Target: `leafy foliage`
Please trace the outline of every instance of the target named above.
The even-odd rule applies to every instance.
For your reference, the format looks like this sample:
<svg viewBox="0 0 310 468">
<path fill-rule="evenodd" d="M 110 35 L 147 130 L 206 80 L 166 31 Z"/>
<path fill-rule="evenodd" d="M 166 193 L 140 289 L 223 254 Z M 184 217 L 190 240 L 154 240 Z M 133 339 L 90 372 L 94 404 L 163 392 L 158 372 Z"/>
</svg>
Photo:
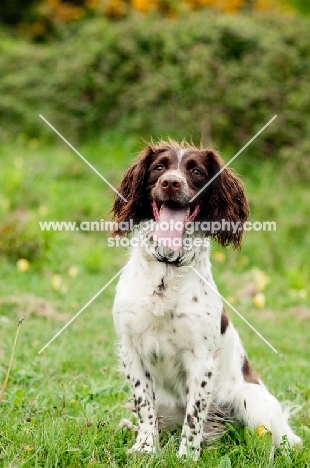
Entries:
<svg viewBox="0 0 310 468">
<path fill-rule="evenodd" d="M 34 37 L 46 34 L 46 29 L 48 24 L 56 26 L 60 23 L 68 23 L 85 17 L 94 16 L 98 17 L 103 16 L 113 19 L 118 19 L 129 15 L 133 10 L 143 14 L 151 14 L 155 13 L 164 16 L 175 16 L 183 12 L 187 11 L 210 8 L 227 13 L 232 14 L 244 9 L 253 10 L 268 10 L 279 11 L 287 9 L 282 5 L 281 0 L 38 0 L 12 0 L 4 5 L 0 13 L 0 21 L 13 26 L 19 23 L 23 23 L 23 29 Z M 26 29 L 26 25 L 31 26 Z M 298 0 L 291 0 L 294 1 L 298 3 Z"/>
<path fill-rule="evenodd" d="M 289 2 L 296 10 L 305 15 L 308 16 L 310 15 L 310 6 L 309 2 L 302 0 L 289 0 Z"/>
<path fill-rule="evenodd" d="M 281 157 L 292 162 L 292 171 L 298 167 L 302 174 L 309 169 L 310 102 L 310 44 L 308 40 L 309 21 L 293 17 L 268 17 L 264 15 L 229 17 L 214 13 L 194 14 L 173 20 L 134 16 L 116 23 L 101 19 L 85 22 L 78 31 L 70 30 L 63 34 L 62 39 L 49 45 L 33 45 L 22 43 L 8 49 L 0 58 L 1 77 L 0 82 L 0 116 L 7 123 L 1 130 L 3 137 L 22 131 L 35 136 L 50 130 L 37 116 L 41 113 L 69 138 L 82 139 L 114 127 L 118 127 L 145 134 L 178 134 L 182 128 L 182 135 L 199 139 L 202 134 L 206 142 L 214 141 L 221 146 L 240 147 L 277 113 L 279 117 L 252 146 L 256 153 L 268 158 Z"/>
</svg>

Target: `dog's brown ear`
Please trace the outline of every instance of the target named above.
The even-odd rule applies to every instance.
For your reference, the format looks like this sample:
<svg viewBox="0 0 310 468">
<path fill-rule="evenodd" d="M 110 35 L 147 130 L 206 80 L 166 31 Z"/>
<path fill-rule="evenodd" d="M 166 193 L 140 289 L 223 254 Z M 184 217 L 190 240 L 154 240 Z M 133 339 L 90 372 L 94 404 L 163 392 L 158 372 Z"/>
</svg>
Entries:
<svg viewBox="0 0 310 468">
<path fill-rule="evenodd" d="M 249 206 L 244 191 L 244 187 L 241 181 L 230 168 L 223 169 L 224 163 L 218 154 L 212 150 L 206 150 L 207 167 L 209 175 L 209 180 L 214 179 L 206 189 L 201 197 L 203 202 L 202 207 L 201 214 L 205 220 L 218 223 L 215 226 L 221 226 L 220 229 L 210 233 L 211 236 L 215 238 L 220 245 L 224 247 L 231 245 L 236 249 L 240 248 L 243 234 L 243 223 L 248 219 L 249 213 Z"/>
<path fill-rule="evenodd" d="M 119 234 L 120 235 L 129 233 L 130 221 L 135 225 L 146 219 L 150 218 L 152 214 L 151 209 L 151 205 L 146 192 L 146 186 L 148 169 L 150 165 L 153 153 L 153 146 L 149 145 L 138 155 L 138 160 L 126 171 L 120 184 L 117 190 L 128 201 L 126 202 L 116 193 L 114 201 L 110 212 L 118 225 L 122 222 L 122 229 L 115 229 L 113 235 Z"/>
</svg>

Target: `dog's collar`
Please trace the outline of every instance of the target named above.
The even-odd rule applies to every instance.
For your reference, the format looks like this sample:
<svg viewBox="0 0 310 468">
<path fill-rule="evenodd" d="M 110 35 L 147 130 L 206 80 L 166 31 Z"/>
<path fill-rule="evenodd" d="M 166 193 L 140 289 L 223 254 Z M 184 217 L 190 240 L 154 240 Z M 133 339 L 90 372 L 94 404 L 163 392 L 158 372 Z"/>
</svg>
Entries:
<svg viewBox="0 0 310 468">
<path fill-rule="evenodd" d="M 175 259 L 169 259 L 169 257 L 166 257 L 162 255 L 158 252 L 158 248 L 156 248 L 156 257 L 159 262 L 165 263 L 170 265 L 179 266 L 184 265 L 185 257 L 185 256 L 180 255 Z M 191 261 L 193 260 L 192 258 Z"/>
</svg>

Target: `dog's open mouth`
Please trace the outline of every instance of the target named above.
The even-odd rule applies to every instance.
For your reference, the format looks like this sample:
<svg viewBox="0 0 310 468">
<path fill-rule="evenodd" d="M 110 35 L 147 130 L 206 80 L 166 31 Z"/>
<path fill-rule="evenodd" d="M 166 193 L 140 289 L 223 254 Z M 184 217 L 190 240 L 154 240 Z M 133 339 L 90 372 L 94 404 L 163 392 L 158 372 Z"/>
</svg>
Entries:
<svg viewBox="0 0 310 468">
<path fill-rule="evenodd" d="M 182 245 L 182 239 L 186 224 L 194 221 L 200 210 L 200 203 L 197 204 L 192 207 L 188 206 L 183 206 L 175 202 L 170 201 L 162 203 L 159 203 L 154 200 L 152 200 L 153 215 L 157 224 L 156 227 L 156 232 L 154 236 L 155 239 L 158 243 L 167 247 L 174 251 L 179 250 Z"/>
</svg>

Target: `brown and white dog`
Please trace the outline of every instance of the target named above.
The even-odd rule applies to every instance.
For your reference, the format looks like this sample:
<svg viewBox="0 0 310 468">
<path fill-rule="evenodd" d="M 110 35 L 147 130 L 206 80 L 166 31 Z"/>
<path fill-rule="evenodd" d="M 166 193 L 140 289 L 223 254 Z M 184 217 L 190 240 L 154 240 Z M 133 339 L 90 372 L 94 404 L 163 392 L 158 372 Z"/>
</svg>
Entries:
<svg viewBox="0 0 310 468">
<path fill-rule="evenodd" d="M 197 461 L 200 454 L 202 441 L 212 439 L 217 426 L 214 421 L 219 418 L 232 418 L 255 429 L 263 424 L 270 428 L 274 445 L 279 446 L 284 435 L 291 445 L 301 443 L 288 424 L 287 417 L 280 404 L 269 392 L 253 371 L 238 335 L 226 313 L 211 274 L 210 251 L 210 239 L 214 238 L 222 246 L 240 247 L 243 231 L 242 227 L 248 216 L 249 210 L 242 183 L 230 169 L 226 168 L 218 154 L 213 149 L 198 149 L 192 145 L 171 140 L 148 144 L 135 164 L 127 170 L 118 190 L 127 199 L 127 203 L 117 196 L 112 209 L 115 220 L 123 225 L 131 220 L 138 227 L 133 231 L 131 257 L 119 280 L 113 310 L 114 322 L 120 345 L 120 352 L 125 372 L 133 394 L 138 421 L 138 436 L 131 450 L 154 452 L 160 424 L 165 427 L 182 424 L 182 429 L 179 456 L 186 455 Z M 124 234 L 126 229 L 116 229 L 115 234 Z"/>
</svg>

